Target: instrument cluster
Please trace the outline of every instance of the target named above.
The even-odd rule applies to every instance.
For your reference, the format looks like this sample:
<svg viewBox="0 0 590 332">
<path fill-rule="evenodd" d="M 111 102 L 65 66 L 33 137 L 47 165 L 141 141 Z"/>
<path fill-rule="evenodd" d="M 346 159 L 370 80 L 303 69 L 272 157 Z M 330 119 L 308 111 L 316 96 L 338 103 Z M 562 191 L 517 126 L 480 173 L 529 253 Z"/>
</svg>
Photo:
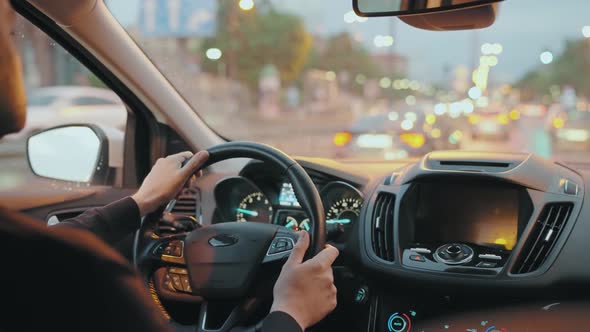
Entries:
<svg viewBox="0 0 590 332">
<path fill-rule="evenodd" d="M 238 176 L 224 179 L 217 184 L 215 190 L 215 196 L 217 207 L 216 219 L 212 223 L 227 222 L 259 222 L 279 224 L 297 231 L 302 230 L 311 231 L 311 222 L 301 207 L 294 192 L 293 187 L 287 180 L 283 180 L 261 183 L 256 183 L 245 177 Z M 342 181 L 334 181 L 328 183 L 320 188 L 320 194 L 326 214 L 326 222 L 328 230 L 337 229 L 341 233 L 335 238 L 344 240 L 347 232 L 358 220 L 363 203 L 363 197 L 361 192 L 350 184 Z"/>
</svg>

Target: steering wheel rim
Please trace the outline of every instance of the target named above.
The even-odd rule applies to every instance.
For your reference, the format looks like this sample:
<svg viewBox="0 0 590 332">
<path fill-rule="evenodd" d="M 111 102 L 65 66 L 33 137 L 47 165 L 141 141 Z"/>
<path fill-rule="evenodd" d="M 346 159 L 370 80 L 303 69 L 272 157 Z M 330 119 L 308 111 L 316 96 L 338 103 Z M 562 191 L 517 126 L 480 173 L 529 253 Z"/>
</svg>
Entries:
<svg viewBox="0 0 590 332">
<path fill-rule="evenodd" d="M 245 260 L 255 263 L 260 255 L 260 262 L 244 274 L 248 275 L 253 274 L 264 264 L 285 259 L 290 253 L 291 249 L 275 254 L 269 255 L 271 249 L 279 241 L 289 240 L 293 245 L 297 238 L 292 231 L 280 226 L 271 224 L 253 225 L 257 223 L 228 223 L 209 225 L 182 235 L 174 235 L 161 238 L 155 236 L 153 219 L 158 220 L 160 216 L 148 216 L 138 232 L 134 248 L 134 260 L 142 276 L 148 281 L 155 276 L 155 266 L 159 266 L 161 270 L 171 265 L 177 267 L 185 264 L 192 287 L 191 294 L 180 300 L 191 302 L 199 302 L 204 298 L 208 301 L 220 294 L 237 294 L 235 288 L 227 292 L 220 291 L 219 287 L 213 291 L 207 287 L 211 281 L 206 279 L 215 279 L 215 272 L 208 272 L 205 276 L 197 269 L 207 270 L 212 257 L 223 257 L 222 248 L 217 248 L 211 243 L 211 239 L 233 232 L 244 238 L 244 241 L 236 241 L 237 250 L 242 250 L 238 256 L 248 255 L 247 250 L 238 246 L 248 243 L 260 243 Z M 293 185 L 294 192 L 303 210 L 311 220 L 310 244 L 305 258 L 310 258 L 324 249 L 326 236 L 325 229 L 325 216 L 322 202 L 317 188 L 305 170 L 292 158 L 276 148 L 263 144 L 251 142 L 228 142 L 208 148 L 209 158 L 202 168 L 224 160 L 238 158 L 248 158 L 262 161 L 280 169 Z M 205 323 L 207 315 L 208 302 L 202 302 L 198 331 L 228 331 L 237 326 L 247 313 L 243 301 L 233 310 L 220 329 L 206 328 Z M 184 252 L 180 258 L 167 257 L 157 250 L 163 246 L 181 239 Z M 231 284 L 235 279 L 251 286 L 256 277 L 244 276 L 243 281 L 236 275 L 242 271 L 234 269 L 229 272 L 233 277 Z M 266 238 L 256 242 L 252 237 L 254 233 Z M 164 290 L 156 284 L 155 289 L 157 295 L 161 295 Z M 240 269 L 244 264 L 243 259 L 239 264 Z M 218 287 L 221 280 L 216 280 Z M 193 301 L 187 300 L 190 295 Z M 199 256 L 209 256 L 205 259 Z M 251 298 L 246 302 L 251 303 Z"/>
</svg>

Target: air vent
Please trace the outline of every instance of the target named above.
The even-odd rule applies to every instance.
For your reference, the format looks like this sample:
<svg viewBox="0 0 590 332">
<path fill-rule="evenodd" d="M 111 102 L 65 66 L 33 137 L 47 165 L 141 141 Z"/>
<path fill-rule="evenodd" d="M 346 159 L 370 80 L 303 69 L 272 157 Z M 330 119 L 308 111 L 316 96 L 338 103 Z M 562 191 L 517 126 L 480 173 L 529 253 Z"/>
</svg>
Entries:
<svg viewBox="0 0 590 332">
<path fill-rule="evenodd" d="M 157 225 L 156 234 L 162 236 L 179 233 L 180 232 L 194 229 L 196 224 L 198 224 L 198 206 L 199 194 L 198 190 L 194 189 L 185 188 L 177 195 L 176 199 L 170 201 Z"/>
<path fill-rule="evenodd" d="M 508 168 L 510 165 L 510 163 L 498 162 L 494 162 L 472 161 L 442 161 L 442 160 L 438 163 L 442 166 L 461 166 L 484 167 Z"/>
<path fill-rule="evenodd" d="M 521 274 L 533 272 L 539 268 L 546 260 L 560 236 L 573 209 L 573 203 L 550 203 L 544 207 L 539 217 L 536 221 L 517 261 L 512 271 L 515 274 Z"/>
<path fill-rule="evenodd" d="M 394 261 L 393 237 L 394 233 L 393 225 L 394 221 L 395 195 L 383 192 L 378 194 L 374 207 L 372 218 L 372 243 L 375 254 L 382 259 L 392 262 Z"/>
</svg>

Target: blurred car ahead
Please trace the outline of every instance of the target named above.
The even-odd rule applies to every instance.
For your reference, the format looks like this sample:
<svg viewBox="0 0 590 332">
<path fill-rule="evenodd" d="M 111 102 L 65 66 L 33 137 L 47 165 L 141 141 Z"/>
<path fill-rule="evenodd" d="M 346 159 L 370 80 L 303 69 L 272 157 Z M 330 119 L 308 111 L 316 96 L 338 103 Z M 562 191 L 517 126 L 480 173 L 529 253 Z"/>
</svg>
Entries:
<svg viewBox="0 0 590 332">
<path fill-rule="evenodd" d="M 432 147 L 427 135 L 423 130 L 424 119 L 415 112 L 409 111 L 401 114 L 397 112 L 383 113 L 372 115 L 365 115 L 359 118 L 348 130 L 336 133 L 333 138 L 336 158 L 363 158 L 392 160 L 420 156 L 431 151 Z"/>
<path fill-rule="evenodd" d="M 472 140 L 484 139 L 495 140 L 501 140 L 505 141 L 509 139 L 510 135 L 511 127 L 509 115 L 505 112 L 493 111 L 489 111 L 485 112 L 475 113 L 469 116 L 469 120 Z"/>
<path fill-rule="evenodd" d="M 43 129 L 66 124 L 87 123 L 98 124 L 124 130 L 127 117 L 125 106 L 116 94 L 109 90 L 100 88 L 79 86 L 52 86 L 34 89 L 27 98 L 27 121 L 24 129 L 18 134 L 6 136 L 6 139 L 23 139 Z"/>
<path fill-rule="evenodd" d="M 555 128 L 551 133 L 552 143 L 553 149 L 559 151 L 586 150 L 590 150 L 590 111 L 580 111 L 574 110 L 569 112 L 563 112 L 552 120 L 552 124 Z"/>
</svg>

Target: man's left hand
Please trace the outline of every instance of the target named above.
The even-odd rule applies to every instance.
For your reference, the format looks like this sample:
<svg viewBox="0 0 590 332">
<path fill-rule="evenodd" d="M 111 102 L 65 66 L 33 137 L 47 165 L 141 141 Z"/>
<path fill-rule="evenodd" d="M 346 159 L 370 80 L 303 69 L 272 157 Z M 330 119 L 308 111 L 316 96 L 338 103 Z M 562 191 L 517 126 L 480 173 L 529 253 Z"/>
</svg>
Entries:
<svg viewBox="0 0 590 332">
<path fill-rule="evenodd" d="M 200 167 L 205 163 L 209 156 L 208 151 L 201 151 L 196 154 L 186 151 L 163 158 L 158 159 L 150 172 L 146 177 L 138 191 L 132 197 L 138 205 L 140 211 L 140 215 L 144 216 L 154 211 L 160 206 L 173 199 L 180 191 L 191 176 L 195 174 Z"/>
</svg>

